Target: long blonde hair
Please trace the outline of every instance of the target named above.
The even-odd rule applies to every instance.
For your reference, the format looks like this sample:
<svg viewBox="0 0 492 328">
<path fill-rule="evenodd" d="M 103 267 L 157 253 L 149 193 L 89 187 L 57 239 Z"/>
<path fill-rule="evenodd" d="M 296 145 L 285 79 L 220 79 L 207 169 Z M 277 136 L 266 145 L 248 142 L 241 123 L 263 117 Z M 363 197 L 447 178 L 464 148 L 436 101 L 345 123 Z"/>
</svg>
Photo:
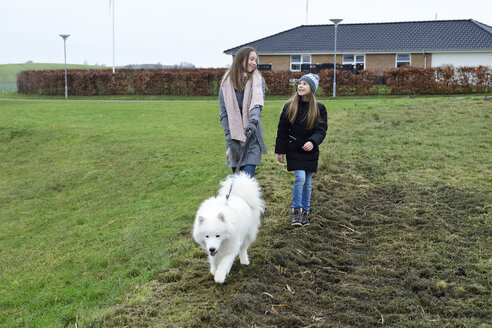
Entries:
<svg viewBox="0 0 492 328">
<path fill-rule="evenodd" d="M 322 121 L 321 118 L 316 99 L 312 91 L 308 95 L 309 98 L 308 103 L 308 108 L 306 124 L 306 129 L 311 129 L 318 125 Z M 292 125 L 295 121 L 298 113 L 298 109 L 299 99 L 301 98 L 296 90 L 295 94 L 289 99 L 290 104 L 287 110 L 287 118 Z"/>
<path fill-rule="evenodd" d="M 233 62 L 229 70 L 224 74 L 223 81 L 230 76 L 233 86 L 235 90 L 240 91 L 244 90 L 246 83 L 251 77 L 253 72 L 247 72 L 244 66 L 244 62 L 246 59 L 246 65 L 249 58 L 251 52 L 257 52 L 254 48 L 246 46 L 239 49 L 234 57 Z M 247 78 L 245 81 L 243 78 L 245 73 L 247 73 Z"/>
</svg>

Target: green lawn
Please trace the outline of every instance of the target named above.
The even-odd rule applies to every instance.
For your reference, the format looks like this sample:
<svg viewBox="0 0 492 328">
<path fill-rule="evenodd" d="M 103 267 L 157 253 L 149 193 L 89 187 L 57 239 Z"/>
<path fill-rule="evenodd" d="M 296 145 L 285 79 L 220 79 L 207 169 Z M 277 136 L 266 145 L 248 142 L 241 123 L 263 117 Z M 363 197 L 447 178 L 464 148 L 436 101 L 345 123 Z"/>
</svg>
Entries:
<svg viewBox="0 0 492 328">
<path fill-rule="evenodd" d="M 218 117 L 218 106 L 215 101 L 137 102 L 17 101 L 1 100 L 0 105 L 0 286 L 0 327 L 59 327 L 89 324 L 95 319 L 114 315 L 113 306 L 137 308 L 135 316 L 149 316 L 137 305 L 154 296 L 145 286 L 161 273 L 184 265 L 175 258 L 190 258 L 199 254 L 202 262 L 205 258 L 191 240 L 191 228 L 197 207 L 203 200 L 216 192 L 220 181 L 230 172 L 225 166 L 223 133 Z M 357 101 L 349 100 L 325 101 L 329 114 L 329 133 L 322 149 L 321 172 L 328 172 L 327 184 L 332 184 L 338 173 L 348 170 L 358 185 L 385 185 L 398 182 L 402 186 L 418 185 L 422 190 L 440 184 L 471 190 L 482 196 L 489 211 L 492 197 L 491 101 L 476 99 L 454 100 L 444 98 Z M 266 102 L 262 116 L 269 155 L 265 156 L 265 166 L 258 169 L 258 177 L 265 189 L 265 195 L 270 213 L 265 225 L 263 240 L 274 236 L 267 223 L 278 218 L 288 201 L 291 178 L 274 160 L 273 147 L 276 126 L 282 101 Z M 488 286 L 478 279 L 475 290 L 490 289 L 491 249 L 484 249 L 478 271 L 489 275 Z M 402 246 L 394 239 L 383 240 L 382 254 L 391 252 L 391 245 Z M 193 297 L 184 292 L 179 296 L 193 303 Z M 482 218 L 490 232 L 490 216 Z M 205 267 L 199 274 L 208 281 Z"/>
<path fill-rule="evenodd" d="M 221 158 L 224 146 L 216 103 L 111 103 L 1 102 L 0 135 L 0 215 L 0 266 L 2 270 L 0 281 L 0 324 L 5 326 L 20 325 L 68 325 L 78 315 L 87 316 L 99 307 L 105 307 L 116 301 L 133 284 L 150 279 L 158 268 L 169 265 L 170 253 L 185 251 L 189 244 L 186 235 L 195 209 L 204 196 L 211 195 L 219 180 L 228 173 Z"/>
</svg>

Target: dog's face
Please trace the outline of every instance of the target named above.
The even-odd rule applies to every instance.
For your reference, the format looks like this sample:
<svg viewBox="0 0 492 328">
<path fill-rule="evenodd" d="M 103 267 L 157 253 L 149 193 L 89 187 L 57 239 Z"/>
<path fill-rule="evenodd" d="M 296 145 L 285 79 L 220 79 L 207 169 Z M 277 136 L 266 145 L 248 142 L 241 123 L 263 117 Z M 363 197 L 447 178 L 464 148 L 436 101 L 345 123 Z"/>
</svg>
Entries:
<svg viewBox="0 0 492 328">
<path fill-rule="evenodd" d="M 198 218 L 199 229 L 204 248 L 210 256 L 215 256 L 219 250 L 222 243 L 227 238 L 226 221 L 224 215 L 220 212 L 217 217 L 207 218 L 200 216 Z"/>
</svg>

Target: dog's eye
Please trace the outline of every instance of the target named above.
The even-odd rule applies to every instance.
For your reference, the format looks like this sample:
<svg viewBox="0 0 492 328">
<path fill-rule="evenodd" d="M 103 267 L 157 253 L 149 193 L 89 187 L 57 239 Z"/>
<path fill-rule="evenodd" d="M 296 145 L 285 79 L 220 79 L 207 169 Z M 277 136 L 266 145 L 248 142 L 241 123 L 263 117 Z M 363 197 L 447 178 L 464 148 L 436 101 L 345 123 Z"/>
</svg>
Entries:
<svg viewBox="0 0 492 328">
<path fill-rule="evenodd" d="M 216 235 L 216 238 L 220 238 L 220 235 Z"/>
<path fill-rule="evenodd" d="M 205 238 L 209 238 L 208 234 L 207 236 L 206 234 Z"/>
</svg>

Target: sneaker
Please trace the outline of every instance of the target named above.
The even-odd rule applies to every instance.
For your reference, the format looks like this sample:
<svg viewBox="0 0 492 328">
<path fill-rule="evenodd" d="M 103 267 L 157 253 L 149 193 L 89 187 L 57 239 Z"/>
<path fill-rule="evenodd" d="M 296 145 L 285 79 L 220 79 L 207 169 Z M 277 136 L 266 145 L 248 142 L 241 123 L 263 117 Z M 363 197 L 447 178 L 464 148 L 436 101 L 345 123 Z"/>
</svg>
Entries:
<svg viewBox="0 0 492 328">
<path fill-rule="evenodd" d="M 301 223 L 304 227 L 304 225 L 309 225 L 310 223 L 309 216 L 308 218 L 309 213 L 310 212 L 303 209 L 301 215 Z"/>
<path fill-rule="evenodd" d="M 301 209 L 299 208 L 292 208 L 292 212 L 291 217 L 292 215 L 291 224 L 293 226 L 300 226 L 302 225 L 301 220 Z"/>
</svg>

